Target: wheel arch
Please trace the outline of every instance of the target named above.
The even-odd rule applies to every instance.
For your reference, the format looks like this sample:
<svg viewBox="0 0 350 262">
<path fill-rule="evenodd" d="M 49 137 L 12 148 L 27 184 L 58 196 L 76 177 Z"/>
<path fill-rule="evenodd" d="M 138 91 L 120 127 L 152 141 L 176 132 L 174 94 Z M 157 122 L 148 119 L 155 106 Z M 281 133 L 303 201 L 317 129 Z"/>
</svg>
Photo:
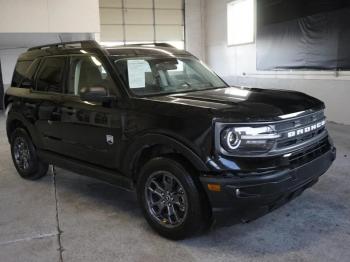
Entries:
<svg viewBox="0 0 350 262">
<path fill-rule="evenodd" d="M 11 142 L 11 135 L 14 130 L 19 127 L 20 127 L 26 130 L 28 134 L 33 141 L 34 145 L 38 145 L 38 139 L 36 135 L 34 135 L 33 127 L 29 121 L 25 119 L 22 115 L 10 111 L 7 118 L 6 123 L 6 129 L 8 141 Z"/>
<path fill-rule="evenodd" d="M 207 166 L 205 163 L 196 152 L 182 143 L 175 139 L 166 135 L 160 134 L 149 134 L 141 137 L 130 146 L 125 158 L 124 164 L 124 168 L 125 172 L 131 176 L 134 182 L 136 182 L 138 177 L 139 172 L 143 165 L 147 163 L 151 159 L 158 156 L 166 156 L 175 159 L 189 167 L 198 172 L 202 171 L 205 172 L 209 171 Z"/>
<path fill-rule="evenodd" d="M 5 93 L 3 100 L 4 103 L 3 103 L 5 111 L 8 107 L 8 106 L 12 104 L 13 102 L 13 98 Z"/>
</svg>

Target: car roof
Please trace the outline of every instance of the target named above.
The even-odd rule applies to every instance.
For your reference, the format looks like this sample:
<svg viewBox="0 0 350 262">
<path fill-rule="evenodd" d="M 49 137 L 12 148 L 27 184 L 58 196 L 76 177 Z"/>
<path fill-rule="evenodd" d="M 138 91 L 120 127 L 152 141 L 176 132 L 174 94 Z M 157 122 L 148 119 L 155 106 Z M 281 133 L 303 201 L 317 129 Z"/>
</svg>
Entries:
<svg viewBox="0 0 350 262">
<path fill-rule="evenodd" d="M 138 56 L 164 56 L 168 57 L 185 56 L 192 56 L 191 54 L 186 51 L 182 50 L 172 47 L 147 46 L 146 46 L 123 46 L 119 47 L 114 47 L 108 48 L 106 49 L 109 54 L 113 56 L 125 56 L 129 57 Z"/>
<path fill-rule="evenodd" d="M 108 47 L 100 46 L 97 42 L 90 40 L 85 41 L 80 41 L 60 43 L 46 45 L 29 48 L 27 52 L 23 53 L 18 60 L 33 60 L 40 57 L 50 56 L 57 55 L 68 55 L 88 53 L 99 55 L 123 57 L 138 57 L 142 56 L 163 57 L 192 56 L 191 54 L 186 51 L 178 49 L 168 44 L 164 43 L 160 43 L 140 44 L 120 46 Z"/>
</svg>

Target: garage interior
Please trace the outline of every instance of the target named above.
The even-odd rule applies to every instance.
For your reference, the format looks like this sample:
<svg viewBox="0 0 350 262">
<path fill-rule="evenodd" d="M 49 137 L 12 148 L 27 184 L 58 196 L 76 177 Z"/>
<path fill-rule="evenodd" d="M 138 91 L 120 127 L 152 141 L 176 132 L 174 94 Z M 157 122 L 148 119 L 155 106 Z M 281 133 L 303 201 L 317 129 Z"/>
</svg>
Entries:
<svg viewBox="0 0 350 262">
<path fill-rule="evenodd" d="M 0 0 L 0 97 L 11 84 L 12 75 L 18 56 L 32 46 L 66 41 L 85 40 L 95 40 L 107 46 L 144 43 L 165 42 L 190 52 L 203 61 L 230 85 L 301 91 L 322 100 L 326 104 L 327 127 L 337 148 L 337 158 L 331 168 L 315 186 L 305 191 L 300 197 L 269 214 L 249 223 L 223 227 L 215 227 L 205 235 L 177 242 L 167 240 L 154 233 L 143 218 L 134 194 L 93 179 L 77 175 L 59 168 L 50 168 L 49 175 L 38 181 L 25 181 L 18 176 L 12 162 L 6 134 L 6 118 L 2 111 L 0 118 L 0 261 L 216 261 L 347 261 L 350 256 L 350 182 L 348 178 L 350 166 L 350 92 L 349 88 L 350 72 L 350 57 L 339 43 L 349 41 L 348 37 L 336 38 L 338 50 L 336 54 L 344 64 L 328 64 L 324 61 L 332 61 L 332 53 L 323 48 L 333 44 L 330 40 L 332 35 L 328 29 L 333 29 L 332 12 L 340 11 L 329 1 L 322 2 L 310 0 L 308 5 L 297 0 L 299 7 L 306 5 L 311 13 L 303 13 L 303 19 L 309 19 L 316 25 L 314 41 L 303 41 L 309 49 L 300 51 L 309 59 L 297 59 L 292 55 L 284 57 L 284 52 L 275 47 L 277 41 L 298 53 L 302 47 L 290 44 L 290 38 L 278 35 L 272 40 L 263 38 L 266 27 L 261 26 L 259 16 L 264 8 L 267 14 L 273 13 L 270 8 L 287 1 L 253 0 L 90 0 L 54 0 L 12 1 Z M 290 29 L 291 17 L 286 23 L 279 21 L 278 26 L 272 28 L 275 33 Z M 288 66 L 294 58 L 300 64 Z M 334 33 L 348 36 L 347 30 Z M 285 63 L 283 67 L 275 66 L 274 62 Z M 345 15 L 350 6 L 344 4 Z M 342 7 L 343 1 L 334 1 Z M 317 48 L 311 49 L 313 43 Z"/>
</svg>

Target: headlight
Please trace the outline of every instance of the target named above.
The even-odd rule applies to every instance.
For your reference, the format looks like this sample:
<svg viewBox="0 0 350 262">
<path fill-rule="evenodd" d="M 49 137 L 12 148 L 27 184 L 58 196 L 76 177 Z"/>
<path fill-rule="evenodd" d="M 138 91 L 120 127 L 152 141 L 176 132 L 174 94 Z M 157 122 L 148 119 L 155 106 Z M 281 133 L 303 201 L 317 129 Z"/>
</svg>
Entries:
<svg viewBox="0 0 350 262">
<path fill-rule="evenodd" d="M 220 143 L 223 149 L 231 154 L 236 155 L 243 155 L 260 154 L 265 153 L 271 150 L 275 143 L 276 139 L 281 136 L 275 132 L 273 126 L 262 126 L 260 127 L 233 127 L 225 128 L 221 131 L 220 136 Z"/>
</svg>

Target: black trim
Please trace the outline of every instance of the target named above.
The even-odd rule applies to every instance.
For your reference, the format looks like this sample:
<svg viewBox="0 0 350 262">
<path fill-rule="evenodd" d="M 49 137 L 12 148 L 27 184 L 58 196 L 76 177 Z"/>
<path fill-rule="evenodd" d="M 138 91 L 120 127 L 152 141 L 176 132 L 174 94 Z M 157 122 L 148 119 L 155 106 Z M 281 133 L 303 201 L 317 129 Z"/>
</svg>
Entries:
<svg viewBox="0 0 350 262">
<path fill-rule="evenodd" d="M 100 49 L 102 47 L 94 40 L 85 40 L 81 41 L 77 41 L 63 42 L 51 44 L 44 45 L 32 47 L 28 49 L 28 51 L 39 50 L 46 48 L 67 48 L 70 46 L 68 45 L 80 44 L 80 47 L 78 48 L 96 48 Z"/>
<path fill-rule="evenodd" d="M 319 177 L 327 171 L 336 157 L 336 149 L 333 147 L 317 158 L 309 162 L 294 168 L 280 168 L 263 175 L 257 175 L 253 173 L 251 176 L 240 177 L 229 171 L 226 175 L 204 175 L 200 176 L 200 180 L 207 194 L 211 204 L 213 216 L 217 220 L 219 224 L 233 224 L 240 221 L 249 221 L 269 212 L 292 199 L 299 194 L 305 189 L 317 181 Z M 213 192 L 208 189 L 208 183 L 213 184 L 218 184 L 222 187 L 220 192 Z"/>
<path fill-rule="evenodd" d="M 49 151 L 43 150 L 38 150 L 38 156 L 44 161 L 50 164 L 57 165 L 57 166 L 77 173 L 86 176 L 92 177 L 109 183 L 113 185 L 119 186 L 125 189 L 130 190 L 134 189 L 133 183 L 131 179 L 121 175 L 118 171 L 100 167 L 89 163 L 70 158 Z"/>
</svg>

